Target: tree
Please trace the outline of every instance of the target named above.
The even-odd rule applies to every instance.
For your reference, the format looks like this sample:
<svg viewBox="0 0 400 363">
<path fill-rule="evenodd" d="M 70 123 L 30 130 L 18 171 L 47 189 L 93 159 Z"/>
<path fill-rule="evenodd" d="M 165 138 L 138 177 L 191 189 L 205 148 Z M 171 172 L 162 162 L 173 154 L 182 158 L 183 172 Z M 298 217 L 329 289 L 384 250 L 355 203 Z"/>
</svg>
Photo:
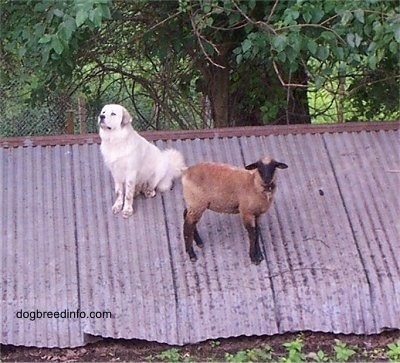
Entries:
<svg viewBox="0 0 400 363">
<path fill-rule="evenodd" d="M 396 104 L 380 97 L 378 92 L 374 92 L 375 87 L 399 95 L 399 77 L 398 60 L 400 37 L 400 26 L 399 7 L 395 2 L 328 0 L 323 2 L 316 0 L 278 1 L 232 1 L 183 2 L 189 9 L 199 42 L 203 43 L 202 50 L 211 65 L 218 66 L 211 57 L 215 53 L 221 53 L 217 40 L 223 38 L 225 33 L 237 35 L 234 42 L 230 42 L 232 51 L 229 62 L 232 79 L 243 71 L 249 75 L 253 73 L 257 79 L 265 79 L 268 91 L 264 95 L 267 103 L 258 107 L 261 111 L 271 106 L 267 99 L 272 89 L 282 96 L 279 105 L 283 103 L 285 116 L 282 120 L 282 110 L 276 110 L 275 119 L 289 123 L 309 121 L 306 91 L 326 89 L 343 108 L 345 100 L 358 99 L 359 108 L 354 112 L 356 117 L 360 115 L 380 116 L 374 112 L 365 113 L 365 107 L 370 105 L 369 111 L 376 110 L 374 100 L 380 104 L 381 116 L 386 117 L 395 114 L 398 109 L 398 98 Z M 244 103 L 247 109 L 252 109 L 252 101 Z M 364 100 L 364 92 L 370 90 L 368 100 Z M 283 88 L 283 93 L 276 84 L 276 77 Z M 256 94 L 261 93 L 261 87 L 256 87 Z M 224 15 L 226 20 L 222 25 L 220 20 Z M 204 45 L 211 45 L 209 52 Z M 338 121 L 345 121 L 342 114 Z"/>
<path fill-rule="evenodd" d="M 337 121 L 395 118 L 399 116 L 397 99 L 388 95 L 399 95 L 399 79 L 398 58 L 400 39 L 399 8 L 395 2 L 330 0 L 263 1 L 243 0 L 114 1 L 109 0 L 25 1 L 2 0 L 1 9 L 1 74 L 4 83 L 17 76 L 31 83 L 31 100 L 38 102 L 47 97 L 50 89 L 59 89 L 64 98 L 83 94 L 99 106 L 110 98 L 114 101 L 129 102 L 146 124 L 156 128 L 165 127 L 166 120 L 172 127 L 189 128 L 209 126 L 208 119 L 203 117 L 211 112 L 214 127 L 272 123 L 307 123 L 317 115 L 325 115 L 324 104 L 311 102 L 314 94 L 324 94 L 325 103 L 337 105 Z"/>
<path fill-rule="evenodd" d="M 187 61 L 176 50 L 176 43 L 172 43 L 169 32 L 160 32 L 157 24 L 161 24 L 167 19 L 175 23 L 176 3 L 171 10 L 168 3 L 164 3 L 159 6 L 151 1 L 143 12 L 143 2 L 119 2 L 111 6 L 111 1 L 104 0 L 55 2 L 43 0 L 34 2 L 35 7 L 28 7 L 20 2 L 6 1 L 1 18 L 10 26 L 2 28 L 3 41 L 2 48 L 14 57 L 19 57 L 24 64 L 15 72 L 8 72 L 8 78 L 15 78 L 14 73 L 24 72 L 44 75 L 33 87 L 34 100 L 38 102 L 48 97 L 50 89 L 62 89 L 67 96 L 82 93 L 87 97 L 93 98 L 95 103 L 114 101 L 127 102 L 137 110 L 145 127 L 163 128 L 161 115 L 177 128 L 197 127 L 191 123 L 200 117 L 200 110 L 193 94 L 195 75 Z M 26 52 L 32 55 L 28 64 L 23 57 Z M 177 33 L 178 29 L 175 25 L 168 30 Z M 46 67 L 46 72 L 41 71 L 41 67 Z M 17 48 L 24 49 L 16 54 Z M 7 69 L 16 69 L 12 65 Z M 39 28 L 38 32 L 31 30 Z"/>
</svg>

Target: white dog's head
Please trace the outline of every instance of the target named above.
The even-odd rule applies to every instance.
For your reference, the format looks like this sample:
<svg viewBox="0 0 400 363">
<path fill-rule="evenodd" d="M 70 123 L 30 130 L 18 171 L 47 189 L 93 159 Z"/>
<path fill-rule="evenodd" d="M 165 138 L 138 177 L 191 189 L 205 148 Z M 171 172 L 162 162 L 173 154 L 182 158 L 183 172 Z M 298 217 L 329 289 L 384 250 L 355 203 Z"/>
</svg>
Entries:
<svg viewBox="0 0 400 363">
<path fill-rule="evenodd" d="M 119 129 L 124 126 L 132 122 L 132 119 L 129 113 L 123 106 L 115 104 L 106 104 L 102 109 L 98 118 L 98 123 L 100 127 L 104 130 L 114 130 Z"/>
</svg>

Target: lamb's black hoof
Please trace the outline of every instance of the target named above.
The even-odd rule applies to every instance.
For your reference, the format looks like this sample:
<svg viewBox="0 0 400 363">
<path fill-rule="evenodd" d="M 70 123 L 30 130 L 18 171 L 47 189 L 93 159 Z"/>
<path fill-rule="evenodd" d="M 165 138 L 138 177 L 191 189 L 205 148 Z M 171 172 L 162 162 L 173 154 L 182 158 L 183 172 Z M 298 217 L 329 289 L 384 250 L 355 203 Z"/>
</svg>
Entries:
<svg viewBox="0 0 400 363">
<path fill-rule="evenodd" d="M 200 240 L 201 241 L 196 241 L 195 240 L 197 247 L 202 248 L 204 247 L 204 243 Z"/>
<path fill-rule="evenodd" d="M 197 261 L 197 257 L 192 248 L 191 250 L 187 251 L 188 254 L 190 259 L 192 262 L 196 262 Z"/>
<path fill-rule="evenodd" d="M 259 265 L 264 259 L 265 258 L 261 255 L 257 256 L 251 257 L 251 262 L 256 265 Z"/>
<path fill-rule="evenodd" d="M 204 246 L 204 244 L 197 230 L 198 229 L 195 229 L 194 234 L 194 240 L 196 244 L 199 248 L 203 248 Z"/>
</svg>

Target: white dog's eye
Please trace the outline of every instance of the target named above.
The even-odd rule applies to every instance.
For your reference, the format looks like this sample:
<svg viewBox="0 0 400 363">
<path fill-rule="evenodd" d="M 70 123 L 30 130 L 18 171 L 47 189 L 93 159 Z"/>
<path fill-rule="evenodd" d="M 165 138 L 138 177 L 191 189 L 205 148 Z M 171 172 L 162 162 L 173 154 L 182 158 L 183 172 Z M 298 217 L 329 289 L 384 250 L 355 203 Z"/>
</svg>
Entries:
<svg viewBox="0 0 400 363">
<path fill-rule="evenodd" d="M 111 115 L 114 116 L 117 114 L 113 112 L 112 111 Z"/>
</svg>

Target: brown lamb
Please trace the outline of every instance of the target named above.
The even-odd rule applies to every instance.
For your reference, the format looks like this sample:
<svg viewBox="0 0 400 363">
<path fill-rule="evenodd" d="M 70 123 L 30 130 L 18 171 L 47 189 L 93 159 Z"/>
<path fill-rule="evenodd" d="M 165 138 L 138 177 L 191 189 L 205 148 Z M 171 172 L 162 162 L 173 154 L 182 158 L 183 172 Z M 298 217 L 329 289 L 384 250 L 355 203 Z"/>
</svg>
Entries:
<svg viewBox="0 0 400 363">
<path fill-rule="evenodd" d="M 252 262 L 257 265 L 264 259 L 259 244 L 259 231 L 258 220 L 259 216 L 267 211 L 271 205 L 276 187 L 276 169 L 286 169 L 288 166 L 269 157 L 262 157 L 258 161 L 243 168 L 235 167 L 227 164 L 215 163 L 200 163 L 187 168 L 183 173 L 182 177 L 183 193 L 186 206 L 184 213 L 184 236 L 186 251 L 192 261 L 196 261 L 197 257 L 193 249 L 193 238 L 198 247 L 203 247 L 203 243 L 196 226 L 206 208 L 220 213 L 239 214 L 248 233 L 250 244 L 249 254 Z"/>
</svg>

